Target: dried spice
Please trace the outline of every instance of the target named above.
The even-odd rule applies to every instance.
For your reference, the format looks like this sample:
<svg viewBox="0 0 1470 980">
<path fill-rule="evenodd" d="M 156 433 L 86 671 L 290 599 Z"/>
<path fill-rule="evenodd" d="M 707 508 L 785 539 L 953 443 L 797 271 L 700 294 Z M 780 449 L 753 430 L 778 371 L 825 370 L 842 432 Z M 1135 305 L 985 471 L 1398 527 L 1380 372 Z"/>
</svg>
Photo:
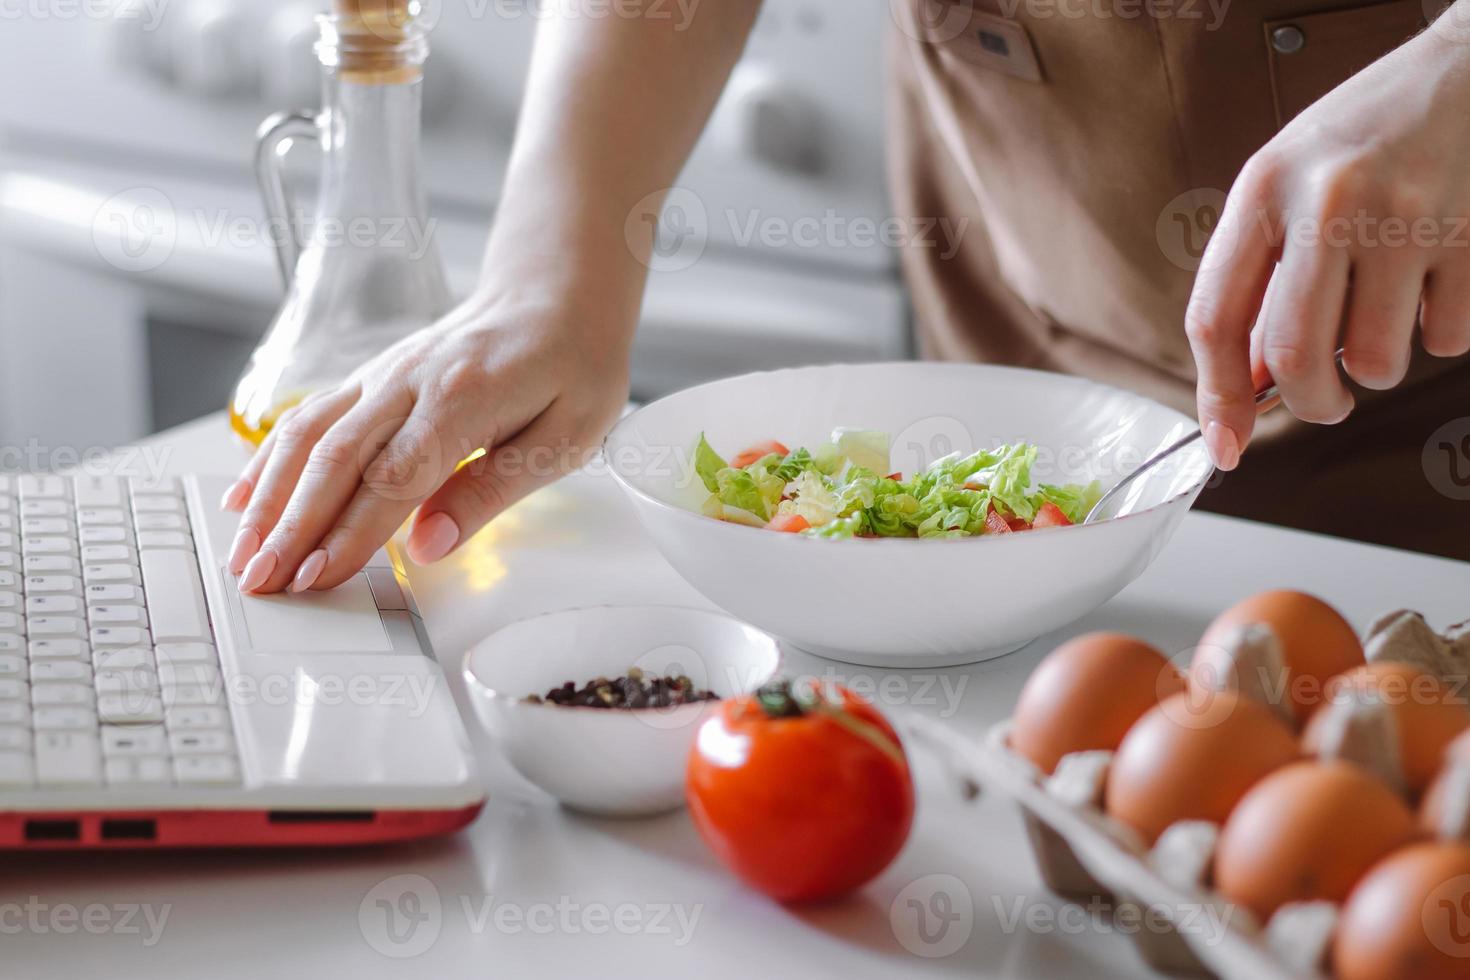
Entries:
<svg viewBox="0 0 1470 980">
<path fill-rule="evenodd" d="M 572 680 L 550 690 L 543 696 L 532 695 L 524 699 L 528 703 L 547 703 L 563 706 L 577 706 L 616 709 L 656 708 L 718 700 L 718 696 L 709 691 L 698 689 L 692 680 L 684 675 L 647 678 L 643 671 L 635 667 L 628 670 L 626 674 L 615 678 L 599 677 L 578 688 Z"/>
</svg>

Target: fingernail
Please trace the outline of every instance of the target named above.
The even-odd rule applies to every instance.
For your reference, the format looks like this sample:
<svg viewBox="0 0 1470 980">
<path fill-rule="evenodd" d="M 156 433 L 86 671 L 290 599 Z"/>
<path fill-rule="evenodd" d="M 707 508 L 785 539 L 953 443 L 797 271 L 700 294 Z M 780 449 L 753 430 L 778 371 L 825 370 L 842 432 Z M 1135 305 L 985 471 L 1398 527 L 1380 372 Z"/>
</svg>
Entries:
<svg viewBox="0 0 1470 980">
<path fill-rule="evenodd" d="M 245 568 L 239 583 L 239 591 L 244 592 L 250 592 L 256 590 L 269 578 L 277 563 L 277 555 L 272 551 L 265 551 L 255 555 Z"/>
<path fill-rule="evenodd" d="M 230 573 L 234 575 L 240 575 L 246 564 L 258 551 L 262 542 L 259 533 L 252 527 L 242 527 L 237 534 L 232 544 L 227 564 Z"/>
<path fill-rule="evenodd" d="M 1233 430 L 1217 421 L 1211 420 L 1207 425 L 1205 432 L 1206 443 L 1217 467 L 1222 470 L 1233 470 L 1238 464 L 1241 450 L 1239 440 Z"/>
<path fill-rule="evenodd" d="M 441 512 L 432 515 L 426 519 L 417 523 L 410 534 L 407 547 L 409 556 L 416 564 L 425 565 L 440 560 L 458 543 L 460 532 L 458 525 L 448 514 Z"/>
<path fill-rule="evenodd" d="M 251 482 L 239 478 L 226 491 L 221 498 L 220 509 L 229 512 L 237 512 L 244 508 L 251 490 Z"/>
<path fill-rule="evenodd" d="M 316 549 L 301 564 L 290 586 L 290 592 L 297 593 L 308 590 L 317 580 L 325 566 L 328 556 L 324 549 Z"/>
</svg>

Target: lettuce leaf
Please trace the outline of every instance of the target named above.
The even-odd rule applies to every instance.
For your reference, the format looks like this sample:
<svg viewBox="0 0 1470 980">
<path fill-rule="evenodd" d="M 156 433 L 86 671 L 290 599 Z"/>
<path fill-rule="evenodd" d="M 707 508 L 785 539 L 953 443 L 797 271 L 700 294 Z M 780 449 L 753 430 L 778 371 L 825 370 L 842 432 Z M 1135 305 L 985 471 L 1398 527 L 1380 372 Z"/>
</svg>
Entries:
<svg viewBox="0 0 1470 980">
<path fill-rule="evenodd" d="M 713 494 L 719 492 L 718 475 L 720 471 L 728 468 L 727 462 L 714 451 L 707 441 L 706 436 L 702 432 L 694 451 L 694 470 L 709 491 Z"/>
<path fill-rule="evenodd" d="M 1102 487 L 1099 481 L 1095 480 L 1085 486 L 1076 484 L 1061 486 L 1043 484 L 1039 489 L 1038 495 L 1045 501 L 1052 503 L 1060 509 L 1073 524 L 1081 523 L 1102 496 Z"/>
</svg>

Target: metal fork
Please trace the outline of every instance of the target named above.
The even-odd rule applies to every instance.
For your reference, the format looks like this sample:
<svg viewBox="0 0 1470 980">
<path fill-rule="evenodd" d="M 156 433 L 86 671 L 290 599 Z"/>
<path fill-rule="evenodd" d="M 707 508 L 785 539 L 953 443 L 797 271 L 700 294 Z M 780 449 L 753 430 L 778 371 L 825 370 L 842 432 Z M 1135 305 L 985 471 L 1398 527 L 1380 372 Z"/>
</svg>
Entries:
<svg viewBox="0 0 1470 980">
<path fill-rule="evenodd" d="M 1118 497 L 1121 491 L 1157 465 L 1202 438 L 1204 431 L 1197 429 L 1161 450 L 1146 460 L 1107 491 L 1088 512 L 1082 523 L 1086 524 L 1101 520 L 1107 504 Z M 1254 399 L 1258 415 L 1268 411 L 1279 403 L 1279 388 L 1275 383 L 1257 393 Z M 1335 355 L 1339 371 L 1342 366 L 1344 352 L 1340 348 Z"/>
</svg>

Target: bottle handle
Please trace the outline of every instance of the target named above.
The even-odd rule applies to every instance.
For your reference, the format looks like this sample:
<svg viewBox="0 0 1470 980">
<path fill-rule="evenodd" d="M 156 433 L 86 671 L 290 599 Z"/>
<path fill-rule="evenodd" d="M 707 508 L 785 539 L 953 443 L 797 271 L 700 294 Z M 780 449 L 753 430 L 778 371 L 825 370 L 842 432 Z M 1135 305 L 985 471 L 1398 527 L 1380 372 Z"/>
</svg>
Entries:
<svg viewBox="0 0 1470 980">
<path fill-rule="evenodd" d="M 282 230 L 274 241 L 277 261 L 284 285 L 289 289 L 297 262 L 303 247 L 291 214 L 291 204 L 281 165 L 293 139 L 308 138 L 321 142 L 321 128 L 316 116 L 299 110 L 272 114 L 262 122 L 256 133 L 255 170 L 268 221 Z"/>
</svg>

